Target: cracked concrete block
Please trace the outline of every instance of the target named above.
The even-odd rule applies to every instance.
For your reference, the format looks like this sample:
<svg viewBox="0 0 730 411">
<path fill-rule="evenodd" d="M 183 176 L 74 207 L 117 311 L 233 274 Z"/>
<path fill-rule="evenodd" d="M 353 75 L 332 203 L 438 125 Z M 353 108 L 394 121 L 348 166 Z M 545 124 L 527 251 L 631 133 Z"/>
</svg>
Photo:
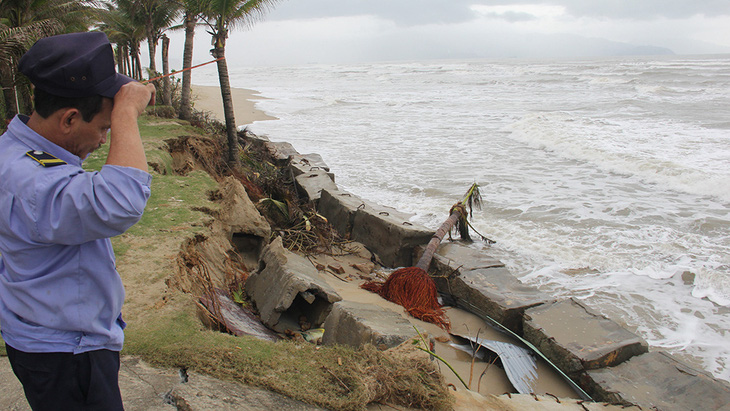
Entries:
<svg viewBox="0 0 730 411">
<path fill-rule="evenodd" d="M 337 187 L 333 180 L 325 170 L 313 170 L 295 177 L 296 186 L 298 191 L 306 196 L 307 200 L 317 204 L 322 194 L 322 190 L 337 190 Z"/>
<path fill-rule="evenodd" d="M 319 154 L 296 154 L 289 157 L 289 166 L 292 172 L 295 177 L 310 172 L 319 170 L 327 172 L 327 175 L 331 178 L 334 183 L 335 179 L 335 174 L 330 172 L 330 169 Z"/>
<path fill-rule="evenodd" d="M 505 267 L 504 263 L 490 256 L 487 251 L 469 246 L 462 241 L 443 241 L 435 252 L 429 270 L 432 275 L 442 277 L 453 273 L 455 270 L 460 272 L 478 269 L 483 269 Z M 416 259 L 420 258 L 425 248 L 426 247 L 418 247 L 416 251 Z"/>
<path fill-rule="evenodd" d="M 357 208 L 353 217 L 351 239 L 362 243 L 378 256 L 383 264 L 388 267 L 407 267 L 413 265 L 413 256 L 414 248 L 420 245 L 428 243 L 434 234 L 434 231 L 409 221 L 410 215 L 399 212 L 392 208 L 366 203 L 364 206 Z"/>
<path fill-rule="evenodd" d="M 286 166 L 291 156 L 299 154 L 296 150 L 293 145 L 287 142 L 264 142 L 264 145 L 276 162 L 278 166 Z"/>
<path fill-rule="evenodd" d="M 248 279 L 245 286 L 247 293 L 255 304 L 265 325 L 280 332 L 289 329 L 298 329 L 299 319 L 303 315 L 314 328 L 318 327 L 322 324 L 332 308 L 332 304 L 342 299 L 319 273 L 309 260 L 285 249 L 279 236 L 263 250 L 258 271 L 252 274 Z"/>
<path fill-rule="evenodd" d="M 358 208 L 365 207 L 365 201 L 351 193 L 344 191 L 324 189 L 321 194 L 317 207 L 319 213 L 324 216 L 340 235 L 346 238 L 350 238 L 355 214 Z"/>
<path fill-rule="evenodd" d="M 626 330 L 616 323 L 602 315 L 595 313 L 574 299 L 570 299 L 531 308 L 525 311 L 524 322 L 524 338 L 532 343 L 564 372 L 574 375 L 578 372 L 617 365 L 630 358 L 648 352 L 648 345 L 642 338 Z"/>
<path fill-rule="evenodd" d="M 650 352 L 632 358 L 625 362 L 613 367 L 587 371 L 581 378 L 581 383 L 593 392 L 594 399 L 621 405 L 636 405 L 644 409 L 658 409 L 663 411 L 708 410 L 730 410 L 730 385 L 714 378 L 703 372 L 692 368 L 678 361 L 668 354 L 660 352 Z"/>
<path fill-rule="evenodd" d="M 518 334 L 522 333 L 523 314 L 527 309 L 554 301 L 553 298 L 533 287 L 522 283 L 504 267 L 495 267 L 453 272 L 444 277 L 432 276 L 440 293 L 445 294 L 451 301 L 446 302 L 483 317 L 486 315 Z"/>
<path fill-rule="evenodd" d="M 418 336 L 410 322 L 397 313 L 378 306 L 354 302 L 341 301 L 335 304 L 324 325 L 325 330 L 322 341 L 326 345 L 338 344 L 359 347 L 369 343 L 382 350 L 398 346 L 405 341 Z"/>
</svg>

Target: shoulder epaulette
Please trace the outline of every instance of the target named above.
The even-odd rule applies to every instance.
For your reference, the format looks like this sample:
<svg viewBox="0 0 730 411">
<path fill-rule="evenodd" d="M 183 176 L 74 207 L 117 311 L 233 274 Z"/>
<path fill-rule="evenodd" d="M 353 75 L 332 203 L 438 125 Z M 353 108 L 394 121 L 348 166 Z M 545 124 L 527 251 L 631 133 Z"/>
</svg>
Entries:
<svg viewBox="0 0 730 411">
<path fill-rule="evenodd" d="M 25 154 L 39 163 L 44 167 L 51 167 L 68 164 L 64 161 L 59 159 L 52 155 L 42 151 L 35 150 L 31 150 Z"/>
</svg>

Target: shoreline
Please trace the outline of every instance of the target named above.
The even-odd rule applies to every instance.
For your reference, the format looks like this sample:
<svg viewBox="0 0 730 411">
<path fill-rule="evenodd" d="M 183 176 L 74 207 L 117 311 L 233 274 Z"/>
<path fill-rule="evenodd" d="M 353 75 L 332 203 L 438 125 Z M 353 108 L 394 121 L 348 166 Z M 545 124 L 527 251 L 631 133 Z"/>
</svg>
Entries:
<svg viewBox="0 0 730 411">
<path fill-rule="evenodd" d="M 236 121 L 236 127 L 245 126 L 257 121 L 277 120 L 278 118 L 270 115 L 256 107 L 256 100 L 266 99 L 262 97 L 258 91 L 249 89 L 239 88 L 231 88 L 231 90 L 234 106 L 234 114 Z M 225 121 L 222 99 L 219 86 L 206 86 L 191 84 L 193 107 L 197 110 L 210 113 L 217 120 L 223 122 Z"/>
<path fill-rule="evenodd" d="M 335 281 L 329 284 L 347 301 L 355 301 L 370 305 L 383 306 L 402 315 L 406 319 L 414 323 L 431 335 L 439 336 L 443 340 L 449 340 L 448 333 L 429 323 L 425 323 L 404 313 L 401 307 L 357 286 L 350 284 L 345 285 L 340 281 Z M 277 119 L 254 107 L 255 100 L 265 98 L 258 95 L 259 91 L 237 88 L 232 90 L 237 126 L 259 121 Z M 449 307 L 448 312 L 454 323 L 454 330 L 468 336 L 471 330 L 481 330 L 481 336 L 496 340 L 504 339 L 483 321 L 472 314 L 455 307 Z M 215 118 L 224 121 L 222 101 L 219 86 L 201 86 L 193 85 L 194 108 L 210 112 Z M 537 388 L 539 393 L 549 392 L 563 398 L 578 398 L 578 396 L 546 363 L 540 362 L 540 380 Z M 472 357 L 444 343 L 438 342 L 440 354 L 462 375 L 472 375 Z M 484 370 L 484 379 L 478 384 L 484 392 L 496 395 L 512 390 L 504 372 L 495 367 L 488 372 Z M 460 387 L 460 382 L 454 374 L 444 369 L 442 374 L 446 382 Z M 321 259 L 329 264 L 328 258 L 320 256 L 314 259 Z M 350 265 L 339 261 L 345 268 Z M 515 343 L 517 342 L 508 338 L 506 340 Z M 353 271 L 352 276 L 357 276 Z"/>
</svg>

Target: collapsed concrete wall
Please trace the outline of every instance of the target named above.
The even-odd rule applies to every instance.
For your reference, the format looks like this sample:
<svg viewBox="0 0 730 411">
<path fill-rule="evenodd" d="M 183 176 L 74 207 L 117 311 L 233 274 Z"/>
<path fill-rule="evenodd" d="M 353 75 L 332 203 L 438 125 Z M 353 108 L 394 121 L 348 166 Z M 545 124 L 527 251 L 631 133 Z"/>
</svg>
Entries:
<svg viewBox="0 0 730 411">
<path fill-rule="evenodd" d="M 435 232 L 424 227 L 410 222 L 411 215 L 400 212 L 395 209 L 367 201 L 347 192 L 329 188 L 323 188 L 318 204 L 318 212 L 327 218 L 336 230 L 344 237 L 362 243 L 378 256 L 381 263 L 388 267 L 403 267 L 413 265 L 413 251 L 416 246 L 427 243 Z"/>
<path fill-rule="evenodd" d="M 263 249 L 260 261 L 259 269 L 249 277 L 246 283 L 246 292 L 256 305 L 263 323 L 267 326 L 279 332 L 300 328 L 301 322 L 306 322 L 309 328 L 319 328 L 332 309 L 332 304 L 343 299 L 327 283 L 313 265 L 307 259 L 289 251 L 284 248 L 280 236 Z"/>
<path fill-rule="evenodd" d="M 538 347 L 596 399 L 622 404 L 633 404 L 648 408 L 657 407 L 664 410 L 707 409 L 724 409 L 730 402 L 730 385 L 705 373 L 694 370 L 665 353 L 647 353 L 648 347 L 644 340 L 607 318 L 570 299 L 558 301 L 535 288 L 524 284 L 507 270 L 502 263 L 477 250 L 452 243 L 443 243 L 436 252 L 429 271 L 441 292 L 450 302 L 486 319 L 491 317 Z M 410 217 L 395 210 L 373 204 L 337 188 L 333 176 L 319 156 L 301 156 L 287 143 L 263 142 L 283 165 L 293 159 L 292 176 L 308 180 L 296 183 L 341 235 L 362 243 L 378 256 L 382 264 L 389 267 L 410 266 L 433 235 L 432 231 L 408 222 Z M 389 333 L 375 329 L 372 319 L 377 317 L 370 307 L 347 303 L 337 303 L 325 323 L 326 342 L 358 346 L 367 343 L 386 345 Z"/>
</svg>

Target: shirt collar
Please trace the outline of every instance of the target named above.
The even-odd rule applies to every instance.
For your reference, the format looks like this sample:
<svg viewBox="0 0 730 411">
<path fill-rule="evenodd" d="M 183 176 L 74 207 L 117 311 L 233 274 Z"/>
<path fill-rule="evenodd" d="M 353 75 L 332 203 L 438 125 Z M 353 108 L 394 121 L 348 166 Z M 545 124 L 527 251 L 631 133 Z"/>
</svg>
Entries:
<svg viewBox="0 0 730 411">
<path fill-rule="evenodd" d="M 83 160 L 79 157 L 71 153 L 42 136 L 27 126 L 29 117 L 25 115 L 19 114 L 8 124 L 8 129 L 17 140 L 28 147 L 31 150 L 36 150 L 43 151 L 60 159 L 69 164 L 81 167 Z"/>
</svg>

